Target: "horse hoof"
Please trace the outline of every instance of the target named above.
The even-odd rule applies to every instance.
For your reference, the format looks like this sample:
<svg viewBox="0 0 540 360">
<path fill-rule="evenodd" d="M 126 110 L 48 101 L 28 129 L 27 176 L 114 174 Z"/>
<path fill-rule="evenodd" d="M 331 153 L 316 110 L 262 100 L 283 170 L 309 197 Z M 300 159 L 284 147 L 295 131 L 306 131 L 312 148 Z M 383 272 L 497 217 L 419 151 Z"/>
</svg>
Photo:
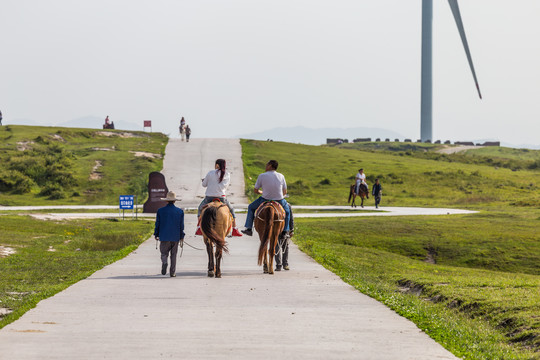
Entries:
<svg viewBox="0 0 540 360">
<path fill-rule="evenodd" d="M 215 278 L 221 278 L 221 274 L 216 274 Z"/>
<path fill-rule="evenodd" d="M 208 277 L 214 277 L 214 272 L 212 271 L 208 271 Z"/>
</svg>

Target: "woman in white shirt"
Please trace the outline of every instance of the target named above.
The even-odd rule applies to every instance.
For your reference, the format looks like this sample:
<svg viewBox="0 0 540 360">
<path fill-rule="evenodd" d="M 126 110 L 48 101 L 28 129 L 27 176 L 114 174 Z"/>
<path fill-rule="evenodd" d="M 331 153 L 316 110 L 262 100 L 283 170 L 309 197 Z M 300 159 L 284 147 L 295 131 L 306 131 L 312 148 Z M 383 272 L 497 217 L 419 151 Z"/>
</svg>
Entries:
<svg viewBox="0 0 540 360">
<path fill-rule="evenodd" d="M 208 172 L 204 179 L 202 179 L 202 186 L 207 188 L 205 193 L 205 197 L 200 204 L 198 208 L 198 217 L 199 217 L 204 206 L 215 199 L 219 199 L 223 203 L 228 206 L 233 218 L 233 225 L 232 236 L 242 236 L 238 230 L 236 224 L 236 218 L 234 209 L 226 198 L 226 191 L 230 183 L 230 173 L 226 169 L 226 161 L 223 159 L 217 159 L 215 163 L 215 169 Z M 198 225 L 196 232 L 196 235 L 203 235 Z"/>
<path fill-rule="evenodd" d="M 360 184 L 362 184 L 366 187 L 366 191 L 369 192 L 369 190 L 368 186 L 366 182 L 366 176 L 363 171 L 363 168 L 361 168 L 356 175 L 355 180 L 356 178 L 356 188 L 355 188 L 357 195 L 359 192 L 359 188 Z M 366 197 L 369 198 L 367 194 L 366 193 Z"/>
</svg>

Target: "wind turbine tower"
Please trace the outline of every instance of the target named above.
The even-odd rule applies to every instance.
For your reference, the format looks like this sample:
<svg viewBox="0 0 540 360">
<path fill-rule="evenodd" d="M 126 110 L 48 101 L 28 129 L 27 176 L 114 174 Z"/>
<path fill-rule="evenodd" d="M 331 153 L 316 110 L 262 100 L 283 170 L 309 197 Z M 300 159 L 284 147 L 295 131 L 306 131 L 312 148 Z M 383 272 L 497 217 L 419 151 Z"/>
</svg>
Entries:
<svg viewBox="0 0 540 360">
<path fill-rule="evenodd" d="M 422 0 L 422 31 L 421 89 L 421 138 L 422 142 L 433 141 L 432 134 L 432 38 L 433 0 Z M 474 67 L 458 5 L 457 0 L 448 0 L 451 9 L 459 32 L 480 99 L 482 98 Z"/>
</svg>

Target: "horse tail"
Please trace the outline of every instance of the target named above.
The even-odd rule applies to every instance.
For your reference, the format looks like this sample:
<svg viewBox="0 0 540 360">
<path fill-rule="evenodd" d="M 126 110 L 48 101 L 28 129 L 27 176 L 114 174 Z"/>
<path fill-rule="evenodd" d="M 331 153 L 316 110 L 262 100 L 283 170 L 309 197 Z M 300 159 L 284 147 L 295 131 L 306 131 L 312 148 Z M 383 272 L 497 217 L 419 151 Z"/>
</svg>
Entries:
<svg viewBox="0 0 540 360">
<path fill-rule="evenodd" d="M 259 214 L 260 218 L 264 213 L 265 224 L 265 228 L 261 238 L 258 257 L 258 266 L 262 265 L 268 246 L 272 232 L 274 223 L 274 210 L 273 206 L 266 206 Z"/>
<path fill-rule="evenodd" d="M 353 195 L 354 187 L 356 185 L 351 185 L 349 195 L 348 202 L 349 204 Z"/>
<path fill-rule="evenodd" d="M 215 244 L 216 248 L 225 252 L 228 253 L 228 248 L 224 236 L 220 236 L 215 230 L 215 226 L 218 214 L 218 208 L 213 206 L 208 206 L 203 212 L 201 218 L 201 222 L 200 226 L 202 231 L 211 242 L 211 243 Z"/>
</svg>

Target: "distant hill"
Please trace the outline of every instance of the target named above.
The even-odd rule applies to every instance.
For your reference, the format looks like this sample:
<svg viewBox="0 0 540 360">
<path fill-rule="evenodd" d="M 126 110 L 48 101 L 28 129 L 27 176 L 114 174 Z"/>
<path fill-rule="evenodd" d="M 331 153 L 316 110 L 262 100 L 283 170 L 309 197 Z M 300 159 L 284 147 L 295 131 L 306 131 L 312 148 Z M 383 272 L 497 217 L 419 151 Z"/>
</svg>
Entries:
<svg viewBox="0 0 540 360">
<path fill-rule="evenodd" d="M 264 140 L 271 139 L 275 141 L 280 141 L 313 145 L 325 144 L 327 138 L 342 138 L 351 141 L 356 138 L 367 138 L 369 137 L 373 139 L 379 138 L 383 139 L 388 138 L 393 139 L 398 138 L 403 142 L 404 136 L 394 131 L 377 128 L 358 127 L 356 128 L 324 128 L 314 129 L 301 126 L 295 127 L 283 127 L 271 129 L 259 132 L 244 134 L 235 137 L 240 138 L 260 140 Z"/>
</svg>

